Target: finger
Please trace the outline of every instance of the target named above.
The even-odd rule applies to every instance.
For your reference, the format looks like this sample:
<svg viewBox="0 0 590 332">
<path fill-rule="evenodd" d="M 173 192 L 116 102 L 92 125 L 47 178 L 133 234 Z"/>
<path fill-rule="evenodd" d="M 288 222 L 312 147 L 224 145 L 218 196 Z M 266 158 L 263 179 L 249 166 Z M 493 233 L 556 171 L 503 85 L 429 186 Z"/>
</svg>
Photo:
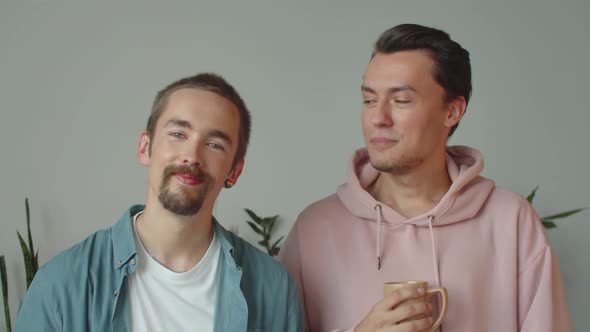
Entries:
<svg viewBox="0 0 590 332">
<path fill-rule="evenodd" d="M 405 322 L 392 326 L 387 332 L 415 332 L 422 331 L 430 327 L 433 322 L 432 318 L 429 317 Z"/>
<path fill-rule="evenodd" d="M 396 324 L 396 323 L 419 316 L 425 317 L 425 316 L 429 317 L 432 312 L 432 305 L 428 303 L 424 302 L 415 302 L 413 303 L 403 303 L 395 308 L 391 311 L 387 313 L 383 320 L 386 325 Z"/>
<path fill-rule="evenodd" d="M 402 302 L 406 300 L 423 296 L 425 292 L 424 288 L 407 287 L 407 288 L 398 289 L 386 295 L 382 301 L 377 306 L 381 307 L 386 310 L 390 309 L 396 306 Z"/>
</svg>

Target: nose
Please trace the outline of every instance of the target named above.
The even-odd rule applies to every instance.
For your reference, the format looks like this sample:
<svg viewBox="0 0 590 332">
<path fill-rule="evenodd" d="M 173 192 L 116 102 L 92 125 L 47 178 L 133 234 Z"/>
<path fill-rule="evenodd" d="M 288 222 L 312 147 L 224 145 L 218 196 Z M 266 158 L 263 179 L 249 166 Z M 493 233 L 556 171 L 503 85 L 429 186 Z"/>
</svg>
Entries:
<svg viewBox="0 0 590 332">
<path fill-rule="evenodd" d="M 374 108 L 371 117 L 371 124 L 377 127 L 389 127 L 393 125 L 393 120 L 391 114 L 391 104 L 388 97 L 378 101 L 378 105 Z"/>
<path fill-rule="evenodd" d="M 184 149 L 181 156 L 183 164 L 191 166 L 194 165 L 198 166 L 202 166 L 202 152 L 199 144 L 187 144 Z"/>
</svg>

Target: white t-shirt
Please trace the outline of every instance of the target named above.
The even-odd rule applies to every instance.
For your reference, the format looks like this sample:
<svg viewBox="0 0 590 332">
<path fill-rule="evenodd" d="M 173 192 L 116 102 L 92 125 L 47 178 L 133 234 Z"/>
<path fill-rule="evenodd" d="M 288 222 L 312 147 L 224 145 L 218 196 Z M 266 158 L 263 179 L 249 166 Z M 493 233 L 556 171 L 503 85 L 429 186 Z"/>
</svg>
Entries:
<svg viewBox="0 0 590 332">
<path fill-rule="evenodd" d="M 180 273 L 174 272 L 163 266 L 150 256 L 143 246 L 136 231 L 134 231 L 138 260 L 138 265 L 135 273 L 129 277 L 128 283 L 129 289 L 131 313 L 131 331 L 135 332 L 144 331 L 212 331 L 216 298 L 216 277 L 220 255 L 220 244 L 215 233 L 209 248 L 200 262 L 189 271 Z M 137 217 L 141 212 L 133 216 L 134 230 Z"/>
</svg>

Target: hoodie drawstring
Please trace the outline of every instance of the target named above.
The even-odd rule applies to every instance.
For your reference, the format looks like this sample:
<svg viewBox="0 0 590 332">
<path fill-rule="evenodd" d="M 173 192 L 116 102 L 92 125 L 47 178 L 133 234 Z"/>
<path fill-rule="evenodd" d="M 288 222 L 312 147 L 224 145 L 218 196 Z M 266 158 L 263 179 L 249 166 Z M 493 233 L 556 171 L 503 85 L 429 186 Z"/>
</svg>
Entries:
<svg viewBox="0 0 590 332">
<path fill-rule="evenodd" d="M 432 226 L 432 223 L 434 219 L 434 216 L 430 215 L 428 217 L 428 222 L 430 233 L 431 240 L 432 254 L 433 267 L 435 274 L 438 288 L 439 287 L 441 287 L 441 283 L 439 271 L 438 257 L 436 249 L 436 243 Z"/>
<path fill-rule="evenodd" d="M 376 237 L 377 237 L 376 242 L 376 246 L 377 266 L 377 270 L 380 270 L 381 266 L 381 248 L 380 244 L 381 240 L 381 205 L 378 203 L 375 207 L 376 212 L 377 216 L 377 233 Z"/>
<path fill-rule="evenodd" d="M 439 268 L 438 257 L 436 247 L 436 243 L 433 230 L 432 222 L 434 221 L 434 216 L 429 214 L 428 219 L 428 223 L 430 234 L 431 241 L 432 255 L 433 268 L 435 275 L 438 288 L 441 287 L 441 281 L 440 277 Z M 377 227 L 376 242 L 377 271 L 381 269 L 381 232 L 382 212 L 382 208 L 380 204 L 376 204 L 374 208 L 376 212 Z"/>
</svg>

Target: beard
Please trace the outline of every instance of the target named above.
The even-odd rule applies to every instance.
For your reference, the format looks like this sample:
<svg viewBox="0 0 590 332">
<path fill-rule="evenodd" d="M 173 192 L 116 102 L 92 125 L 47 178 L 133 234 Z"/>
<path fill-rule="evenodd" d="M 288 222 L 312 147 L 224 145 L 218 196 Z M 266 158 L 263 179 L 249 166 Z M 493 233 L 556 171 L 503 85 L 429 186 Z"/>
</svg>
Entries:
<svg viewBox="0 0 590 332">
<path fill-rule="evenodd" d="M 405 156 L 401 156 L 394 159 L 388 159 L 381 157 L 382 158 L 371 157 L 371 153 L 369 153 L 369 159 L 372 166 L 378 171 L 393 174 L 403 174 L 407 173 L 421 165 L 424 160 L 418 157 Z"/>
<path fill-rule="evenodd" d="M 160 186 L 159 200 L 165 209 L 177 215 L 186 216 L 191 216 L 197 214 L 200 210 L 207 195 L 212 189 L 214 181 L 213 177 L 196 166 L 189 166 L 183 165 L 179 166 L 171 165 L 165 168 L 163 172 L 161 185 Z M 189 188 L 182 186 L 175 189 L 171 188 L 171 184 L 172 176 L 177 173 L 189 175 L 202 180 L 201 184 L 195 188 Z"/>
</svg>

